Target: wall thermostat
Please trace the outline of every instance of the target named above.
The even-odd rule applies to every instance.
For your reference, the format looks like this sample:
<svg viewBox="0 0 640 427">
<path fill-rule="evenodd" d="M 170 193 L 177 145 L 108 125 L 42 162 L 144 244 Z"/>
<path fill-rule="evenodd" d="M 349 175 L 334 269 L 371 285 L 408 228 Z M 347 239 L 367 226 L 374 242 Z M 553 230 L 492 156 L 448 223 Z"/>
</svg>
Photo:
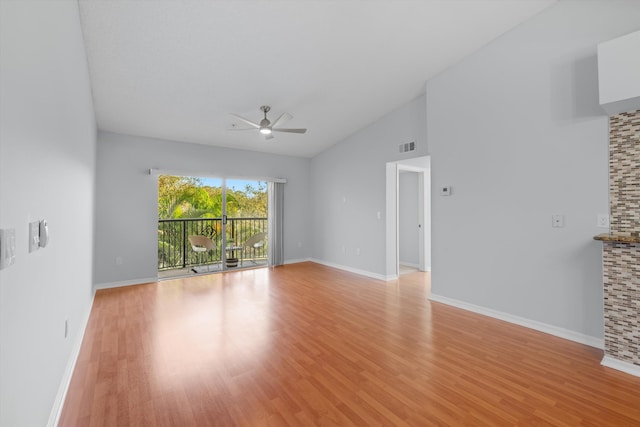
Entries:
<svg viewBox="0 0 640 427">
<path fill-rule="evenodd" d="M 440 187 L 440 195 L 443 196 L 450 196 L 452 192 L 452 187 L 450 186 L 443 186 L 445 187 Z"/>
</svg>

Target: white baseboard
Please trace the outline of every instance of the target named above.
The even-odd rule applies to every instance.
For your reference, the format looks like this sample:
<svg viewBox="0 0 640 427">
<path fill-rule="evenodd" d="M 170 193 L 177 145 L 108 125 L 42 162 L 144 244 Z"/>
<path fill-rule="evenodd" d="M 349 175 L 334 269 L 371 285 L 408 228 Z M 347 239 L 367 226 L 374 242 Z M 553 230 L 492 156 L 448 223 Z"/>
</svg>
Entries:
<svg viewBox="0 0 640 427">
<path fill-rule="evenodd" d="M 47 424 L 47 427 L 54 427 L 58 426 L 64 403 L 70 383 L 79 355 L 86 329 L 92 309 L 95 297 L 95 289 L 94 291 L 89 306 L 82 319 L 80 319 L 80 325 L 62 378 L 54 402 Z"/>
<path fill-rule="evenodd" d="M 450 298 L 433 294 L 428 298 L 432 301 L 445 304 L 487 316 L 522 326 L 562 338 L 600 349 L 604 349 L 604 339 L 590 336 L 555 326 L 502 312 Z"/>
<path fill-rule="evenodd" d="M 431 266 L 425 266 L 424 270 L 420 270 L 420 266 L 419 264 L 415 264 L 409 263 L 400 262 L 399 265 L 407 266 L 408 267 L 415 268 L 421 271 L 426 272 L 430 272 L 431 270 Z"/>
<path fill-rule="evenodd" d="M 601 361 L 601 365 L 624 372 L 631 375 L 635 376 L 640 377 L 640 366 L 635 365 L 631 363 L 619 360 L 609 356 L 605 355 Z"/>
<path fill-rule="evenodd" d="M 94 284 L 94 290 L 107 289 L 128 286 L 149 283 L 153 283 L 158 281 L 158 277 L 152 277 L 148 278 L 143 278 L 131 280 L 115 282 Z"/>
<path fill-rule="evenodd" d="M 400 261 L 399 264 L 405 266 L 418 269 L 420 268 L 420 265 L 416 263 L 412 263 Z"/>
<path fill-rule="evenodd" d="M 293 264 L 311 261 L 311 259 L 309 258 L 303 258 L 299 259 L 289 259 L 284 261 L 284 265 Z"/>
<path fill-rule="evenodd" d="M 350 272 L 356 274 L 372 278 L 378 280 L 386 281 L 391 280 L 386 276 L 364 270 L 354 268 L 346 266 L 325 261 L 313 258 L 311 258 L 310 261 L 323 265 L 334 268 Z"/>
</svg>

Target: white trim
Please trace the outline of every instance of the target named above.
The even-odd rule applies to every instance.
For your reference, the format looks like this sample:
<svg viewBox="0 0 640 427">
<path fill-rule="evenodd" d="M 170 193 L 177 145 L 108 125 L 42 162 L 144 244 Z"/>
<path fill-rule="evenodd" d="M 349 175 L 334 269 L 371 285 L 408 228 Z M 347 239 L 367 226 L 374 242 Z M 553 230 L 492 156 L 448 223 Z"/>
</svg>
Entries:
<svg viewBox="0 0 640 427">
<path fill-rule="evenodd" d="M 138 279 L 115 282 L 95 284 L 94 287 L 95 290 L 106 289 L 121 287 L 142 284 L 158 282 L 159 279 L 156 277 L 151 277 L 149 278 L 142 278 Z"/>
<path fill-rule="evenodd" d="M 310 261 L 319 264 L 338 269 L 350 272 L 356 274 L 372 278 L 378 280 L 387 281 L 392 280 L 383 275 L 367 271 L 346 266 L 313 258 L 311 258 Z"/>
<path fill-rule="evenodd" d="M 421 205 L 422 227 L 420 231 L 421 239 L 420 245 L 421 250 L 420 261 L 425 266 L 423 271 L 427 271 L 426 264 L 431 262 L 431 224 L 430 186 L 431 180 L 430 173 L 430 155 L 425 155 L 386 163 L 385 176 L 385 205 L 386 209 L 385 228 L 386 250 L 385 268 L 387 275 L 383 280 L 393 280 L 398 278 L 399 256 L 398 208 L 399 198 L 398 188 L 400 171 L 419 172 L 422 177 L 421 183 L 422 189 L 420 197 L 422 201 Z M 419 166 L 412 164 L 418 161 L 426 164 Z M 427 230 L 430 230 L 427 238 Z"/>
<path fill-rule="evenodd" d="M 204 171 L 204 172 L 169 169 L 155 168 L 151 168 L 147 170 L 148 175 L 154 176 L 156 177 L 160 175 L 187 176 L 193 176 L 211 178 L 248 180 L 257 181 L 263 181 L 281 183 L 287 183 L 287 178 L 265 177 L 246 176 L 238 175 L 228 175 L 222 176 L 213 174 L 209 171 Z"/>
<path fill-rule="evenodd" d="M 572 341 L 576 342 L 600 349 L 604 348 L 604 339 L 579 333 L 552 325 L 532 320 L 476 305 L 450 298 L 434 294 L 430 295 L 429 300 L 445 304 L 494 318 L 542 332 Z"/>
<path fill-rule="evenodd" d="M 311 258 L 301 258 L 299 259 L 291 259 L 285 260 L 283 264 L 286 265 L 290 264 L 294 264 L 298 263 L 307 262 L 311 261 Z"/>
<path fill-rule="evenodd" d="M 398 170 L 400 170 L 410 172 L 415 172 L 420 173 L 425 171 L 425 167 L 414 166 L 406 164 L 404 164 L 402 160 L 394 162 L 398 165 Z M 424 157 L 428 157 L 426 156 L 420 156 L 420 158 Z"/>
<path fill-rule="evenodd" d="M 640 377 L 640 366 L 634 365 L 634 364 L 616 359 L 610 356 L 605 355 L 601 361 L 601 365 L 607 367 L 618 370 L 625 373 L 639 377 Z"/>
<path fill-rule="evenodd" d="M 400 260 L 399 265 L 400 265 L 413 268 L 420 269 L 420 264 L 416 263 L 403 262 L 401 261 Z"/>
<path fill-rule="evenodd" d="M 78 359 L 85 333 L 86 327 L 88 323 L 92 309 L 95 297 L 95 291 L 94 289 L 89 306 L 82 319 L 80 319 L 80 325 L 63 375 L 54 402 L 47 424 L 48 427 L 54 427 L 58 425 L 72 376 Z"/>
</svg>

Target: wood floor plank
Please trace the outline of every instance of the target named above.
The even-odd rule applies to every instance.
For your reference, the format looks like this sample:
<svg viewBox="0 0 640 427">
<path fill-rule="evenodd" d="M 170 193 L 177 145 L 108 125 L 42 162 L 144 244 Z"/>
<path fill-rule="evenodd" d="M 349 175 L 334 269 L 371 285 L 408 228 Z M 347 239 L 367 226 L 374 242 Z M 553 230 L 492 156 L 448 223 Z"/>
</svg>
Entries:
<svg viewBox="0 0 640 427">
<path fill-rule="evenodd" d="M 429 301 L 429 274 L 410 273 L 395 281 L 382 282 L 312 263 L 299 263 L 276 268 L 232 272 L 98 291 L 62 413 L 59 426 L 379 426 L 538 425 L 569 426 L 640 426 L 640 379 L 599 365 L 603 351 L 508 323 Z"/>
</svg>

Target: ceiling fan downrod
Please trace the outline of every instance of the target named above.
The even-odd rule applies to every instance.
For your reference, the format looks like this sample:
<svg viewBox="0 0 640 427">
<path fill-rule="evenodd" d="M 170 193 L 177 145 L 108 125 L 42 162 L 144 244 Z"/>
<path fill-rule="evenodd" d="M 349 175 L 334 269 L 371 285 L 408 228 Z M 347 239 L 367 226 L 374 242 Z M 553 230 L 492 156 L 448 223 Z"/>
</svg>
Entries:
<svg viewBox="0 0 640 427">
<path fill-rule="evenodd" d="M 264 113 L 264 118 L 260 123 L 260 128 L 259 130 L 261 134 L 267 135 L 271 134 L 272 130 L 270 126 L 271 122 L 267 119 L 267 114 L 270 110 L 270 106 L 261 106 L 260 108 Z"/>
</svg>

